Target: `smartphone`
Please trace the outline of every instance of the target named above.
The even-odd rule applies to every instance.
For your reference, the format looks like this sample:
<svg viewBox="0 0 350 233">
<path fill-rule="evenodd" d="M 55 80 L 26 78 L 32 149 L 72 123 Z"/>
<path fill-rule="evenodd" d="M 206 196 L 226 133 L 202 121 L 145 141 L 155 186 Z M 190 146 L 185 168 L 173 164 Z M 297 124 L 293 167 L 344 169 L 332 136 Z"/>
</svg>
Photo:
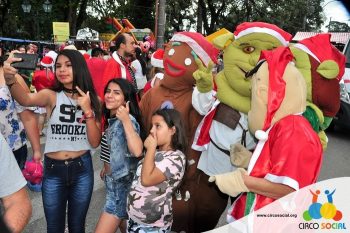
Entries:
<svg viewBox="0 0 350 233">
<path fill-rule="evenodd" d="M 37 65 L 38 59 L 38 54 L 34 54 L 18 53 L 14 53 L 14 57 L 17 58 L 22 58 L 22 60 L 20 61 L 11 63 L 11 66 L 17 69 L 22 69 L 35 70 Z"/>
</svg>

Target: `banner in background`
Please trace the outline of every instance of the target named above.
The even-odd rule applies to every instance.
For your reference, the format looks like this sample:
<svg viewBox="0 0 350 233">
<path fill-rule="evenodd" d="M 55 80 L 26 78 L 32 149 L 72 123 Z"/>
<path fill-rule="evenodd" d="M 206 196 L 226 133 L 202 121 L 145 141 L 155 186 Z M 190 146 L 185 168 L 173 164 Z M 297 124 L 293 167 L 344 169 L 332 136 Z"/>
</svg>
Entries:
<svg viewBox="0 0 350 233">
<path fill-rule="evenodd" d="M 69 27 L 69 23 L 67 22 L 53 22 L 53 28 L 54 42 L 66 42 L 69 38 L 70 32 Z"/>
</svg>

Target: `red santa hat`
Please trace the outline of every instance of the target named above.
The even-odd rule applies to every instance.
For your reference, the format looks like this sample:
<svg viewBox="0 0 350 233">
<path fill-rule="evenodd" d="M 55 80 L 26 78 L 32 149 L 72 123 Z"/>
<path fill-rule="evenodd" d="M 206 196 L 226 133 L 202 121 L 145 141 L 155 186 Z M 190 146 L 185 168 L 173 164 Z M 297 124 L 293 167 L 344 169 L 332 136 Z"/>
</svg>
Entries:
<svg viewBox="0 0 350 233">
<path fill-rule="evenodd" d="M 88 53 L 84 53 L 83 56 L 85 59 L 85 60 L 89 60 L 91 57 Z"/>
<path fill-rule="evenodd" d="M 164 68 L 163 62 L 164 50 L 162 49 L 158 49 L 152 54 L 151 59 L 151 64 L 153 67 Z"/>
<path fill-rule="evenodd" d="M 309 38 L 299 41 L 299 43 L 294 45 L 294 47 L 296 47 L 302 50 L 314 58 L 320 63 L 327 60 L 332 60 L 336 62 L 338 64 L 339 68 L 339 73 L 337 77 L 339 81 L 342 77 L 345 71 L 345 63 L 346 59 L 344 55 L 330 43 L 331 34 L 327 33 L 322 33 L 324 34 L 319 34 Z"/>
<path fill-rule="evenodd" d="M 47 68 L 48 67 L 53 67 L 56 59 L 57 57 L 57 53 L 53 51 L 49 51 L 42 59 L 40 63 L 41 63 L 41 65 Z"/>
<path fill-rule="evenodd" d="M 266 132 L 271 126 L 271 122 L 276 112 L 280 107 L 283 100 L 285 96 L 285 88 L 286 84 L 283 79 L 283 75 L 287 64 L 293 60 L 293 55 L 288 47 L 280 47 L 270 51 L 263 51 L 260 58 L 266 60 L 268 64 L 269 75 L 267 112 L 266 116 L 262 130 L 256 130 L 255 137 L 260 140 L 267 140 L 268 136 Z"/>
<path fill-rule="evenodd" d="M 198 56 L 207 67 L 209 63 L 209 61 L 214 61 L 212 62 L 217 63 L 217 59 L 219 52 L 219 50 L 214 47 L 202 34 L 195 32 L 176 32 L 170 41 L 176 41 L 183 42 L 189 45 L 192 49 Z"/>
<path fill-rule="evenodd" d="M 292 35 L 285 31 L 275 25 L 263 22 L 245 22 L 239 25 L 238 25 L 234 33 L 235 39 L 238 39 L 243 36 L 253 33 L 265 33 L 270 35 L 273 36 L 280 41 L 283 46 L 287 46 L 289 42 L 292 38 Z"/>
<path fill-rule="evenodd" d="M 41 65 L 45 67 L 52 67 L 54 65 L 54 61 L 51 57 L 47 56 L 44 56 L 41 61 Z"/>
</svg>

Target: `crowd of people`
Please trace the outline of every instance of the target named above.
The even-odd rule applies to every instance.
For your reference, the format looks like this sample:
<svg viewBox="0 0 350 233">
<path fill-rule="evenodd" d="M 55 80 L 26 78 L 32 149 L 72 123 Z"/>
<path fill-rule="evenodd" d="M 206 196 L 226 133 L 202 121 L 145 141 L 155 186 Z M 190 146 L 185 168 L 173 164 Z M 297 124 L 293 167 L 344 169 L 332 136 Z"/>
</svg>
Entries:
<svg viewBox="0 0 350 233">
<path fill-rule="evenodd" d="M 291 53 L 287 46 L 291 35 L 274 25 L 258 22 L 239 25 L 234 34 L 228 33 L 211 43 L 198 33 L 190 32 L 180 32 L 175 34 L 165 47 L 154 52 L 148 57 L 129 33 L 118 34 L 109 52 L 99 47 L 92 48 L 87 51 L 78 50 L 74 45 L 67 45 L 56 51 L 47 49 L 40 59 L 36 70 L 15 69 L 11 64 L 22 61 L 13 53 L 37 53 L 37 45 L 19 46 L 6 57 L 0 57 L 0 127 L 1 132 L 0 165 L 0 195 L 4 209 L 3 219 L 9 232 L 21 232 L 30 219 L 31 205 L 25 186 L 26 182 L 20 172 L 28 158 L 27 137 L 32 145 L 33 161 L 43 165 L 44 169 L 41 186 L 42 198 L 48 233 L 63 233 L 66 229 L 66 218 L 69 233 L 85 233 L 85 222 L 92 195 L 94 182 L 92 158 L 92 151 L 100 146 L 100 159 L 103 165 L 100 175 L 105 184 L 106 192 L 105 204 L 95 228 L 95 233 L 122 232 L 199 232 L 214 229 L 229 200 L 234 203 L 229 214 L 231 218 L 237 219 L 250 213 L 245 211 L 246 199 L 255 200 L 250 209 L 259 208 L 298 189 L 316 181 L 320 169 L 322 150 L 320 139 L 308 122 L 300 114 L 306 110 L 306 84 L 298 70 L 289 64 Z M 269 133 L 285 129 L 285 118 L 305 126 L 302 130 L 286 129 L 290 135 L 305 139 L 313 149 L 305 153 L 304 148 L 285 150 L 285 156 L 290 155 L 281 165 L 279 147 L 270 142 L 275 138 Z M 257 65 L 261 54 L 270 66 L 277 67 L 276 61 L 282 63 L 275 77 L 267 71 L 266 65 Z M 341 73 L 343 60 L 338 55 L 331 57 L 340 67 L 335 77 Z M 310 171 L 302 177 L 296 172 L 298 167 L 306 167 Z M 46 135 L 45 149 L 41 153 L 40 140 L 41 135 Z M 309 164 L 303 164 L 301 159 L 296 162 L 298 156 L 308 157 Z M 271 137 L 266 145 L 267 136 L 255 133 L 262 130 Z M 269 85 L 275 79 L 280 80 L 274 85 Z M 277 103 L 270 112 L 271 102 Z M 277 52 L 266 53 L 262 50 L 272 50 Z M 237 63 L 243 66 L 236 70 Z M 286 90 L 277 94 L 266 94 Z M 252 75 L 260 78 L 251 80 Z M 291 100 L 293 94 L 299 97 Z"/>
</svg>

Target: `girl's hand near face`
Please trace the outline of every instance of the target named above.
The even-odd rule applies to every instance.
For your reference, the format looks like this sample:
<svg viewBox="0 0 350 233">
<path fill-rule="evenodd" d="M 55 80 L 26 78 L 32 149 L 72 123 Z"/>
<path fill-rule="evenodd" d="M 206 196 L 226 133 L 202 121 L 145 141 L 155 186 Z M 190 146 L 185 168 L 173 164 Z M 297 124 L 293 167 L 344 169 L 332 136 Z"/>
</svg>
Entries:
<svg viewBox="0 0 350 233">
<path fill-rule="evenodd" d="M 144 147 L 148 150 L 153 149 L 155 150 L 157 146 L 157 138 L 156 134 L 150 133 L 148 137 L 146 139 L 144 143 Z"/>
<path fill-rule="evenodd" d="M 128 101 L 125 106 L 125 108 L 123 105 L 118 108 L 116 113 L 116 117 L 122 122 L 125 122 L 126 120 L 130 120 L 129 115 L 129 101 Z"/>
<path fill-rule="evenodd" d="M 87 93 L 85 93 L 77 86 L 76 85 L 77 92 L 78 90 L 79 95 L 77 99 L 77 103 L 81 108 L 84 113 L 91 111 L 91 102 L 89 94 L 89 90 Z"/>
</svg>

